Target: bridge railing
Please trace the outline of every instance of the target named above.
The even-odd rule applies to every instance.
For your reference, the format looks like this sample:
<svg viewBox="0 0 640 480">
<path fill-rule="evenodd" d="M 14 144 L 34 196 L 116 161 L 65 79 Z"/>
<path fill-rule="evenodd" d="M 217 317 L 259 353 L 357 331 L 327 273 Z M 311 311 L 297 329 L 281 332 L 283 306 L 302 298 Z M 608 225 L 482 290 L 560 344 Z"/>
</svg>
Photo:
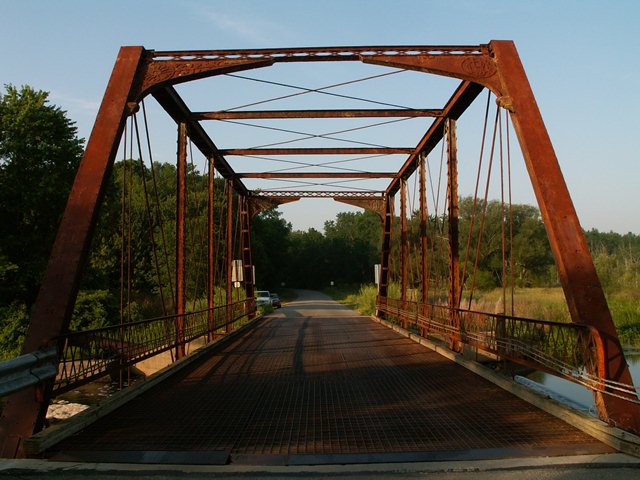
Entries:
<svg viewBox="0 0 640 480">
<path fill-rule="evenodd" d="M 505 359 L 570 380 L 591 389 L 639 403 L 637 389 L 632 386 L 606 379 L 602 369 L 604 354 L 604 344 L 600 331 L 590 326 L 577 324 L 545 321 L 463 309 L 453 309 L 447 306 L 421 303 L 381 297 L 377 297 L 376 308 L 386 319 L 426 338 L 433 335 L 454 342 L 460 342 Z"/>
<path fill-rule="evenodd" d="M 238 323 L 256 310 L 255 299 L 247 299 L 228 305 L 223 305 L 210 310 L 205 310 L 144 320 L 79 332 L 71 332 L 59 337 L 57 343 L 60 354 L 58 373 L 54 385 L 54 395 L 62 393 L 94 380 L 108 373 L 120 370 L 163 352 L 168 351 L 211 333 L 223 334 L 238 326 Z"/>
</svg>

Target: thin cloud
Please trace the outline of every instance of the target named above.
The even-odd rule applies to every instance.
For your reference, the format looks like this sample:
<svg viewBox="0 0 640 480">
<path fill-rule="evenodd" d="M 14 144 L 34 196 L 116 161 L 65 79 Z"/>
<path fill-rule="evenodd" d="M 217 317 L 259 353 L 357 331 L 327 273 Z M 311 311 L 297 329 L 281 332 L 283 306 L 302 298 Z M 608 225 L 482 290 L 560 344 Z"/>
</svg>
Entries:
<svg viewBox="0 0 640 480">
<path fill-rule="evenodd" d="M 257 19 L 254 15 L 250 18 L 241 14 L 229 14 L 208 6 L 198 6 L 195 13 L 200 17 L 212 23 L 218 29 L 222 31 L 255 43 L 266 44 L 272 43 L 272 33 L 279 31 L 278 26 L 272 22 L 263 18 Z"/>
<path fill-rule="evenodd" d="M 85 99 L 64 94 L 59 92 L 51 91 L 48 98 L 50 102 L 64 109 L 79 111 L 86 113 L 95 113 L 98 109 L 100 105 L 99 101 Z"/>
</svg>

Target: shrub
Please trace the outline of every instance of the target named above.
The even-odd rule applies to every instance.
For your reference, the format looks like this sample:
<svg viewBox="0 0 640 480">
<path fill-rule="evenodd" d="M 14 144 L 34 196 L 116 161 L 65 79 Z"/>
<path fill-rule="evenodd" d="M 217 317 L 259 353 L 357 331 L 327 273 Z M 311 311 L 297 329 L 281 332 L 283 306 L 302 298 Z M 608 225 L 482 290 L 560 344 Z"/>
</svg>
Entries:
<svg viewBox="0 0 640 480">
<path fill-rule="evenodd" d="M 270 305 L 262 305 L 258 307 L 258 313 L 262 315 L 266 315 L 270 314 L 274 312 L 274 308 Z"/>
<path fill-rule="evenodd" d="M 6 360 L 20 355 L 28 323 L 28 316 L 26 306 L 21 303 L 13 303 L 5 307 L 0 308 L 0 360 Z"/>
<path fill-rule="evenodd" d="M 82 290 L 78 293 L 70 326 L 70 330 L 77 331 L 100 328 L 106 326 L 117 324 L 119 321 L 119 310 L 114 296 L 106 290 Z M 132 320 L 137 319 L 137 305 L 132 304 Z"/>
</svg>

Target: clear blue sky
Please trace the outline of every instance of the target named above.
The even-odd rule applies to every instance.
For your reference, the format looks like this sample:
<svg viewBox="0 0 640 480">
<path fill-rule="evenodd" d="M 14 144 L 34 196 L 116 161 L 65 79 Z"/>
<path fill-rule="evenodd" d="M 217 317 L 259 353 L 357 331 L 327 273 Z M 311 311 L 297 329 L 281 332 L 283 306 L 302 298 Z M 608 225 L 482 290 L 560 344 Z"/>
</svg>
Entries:
<svg viewBox="0 0 640 480">
<path fill-rule="evenodd" d="M 340 0 L 306 1 L 276 0 L 182 1 L 148 0 L 73 1 L 69 0 L 0 0 L 0 82 L 18 85 L 26 84 L 51 92 L 50 101 L 62 107 L 77 124 L 81 136 L 87 138 L 120 45 L 142 45 L 150 49 L 223 49 L 347 45 L 400 45 L 479 44 L 494 39 L 511 39 L 515 41 L 552 139 L 583 227 L 611 231 L 640 233 L 640 135 L 638 117 L 640 98 L 636 93 L 640 71 L 640 2 L 633 0 L 446 1 L 412 0 Z M 338 211 L 332 202 L 316 201 L 282 209 L 296 229 L 319 228 Z M 175 153 L 175 139 L 170 147 Z"/>
</svg>

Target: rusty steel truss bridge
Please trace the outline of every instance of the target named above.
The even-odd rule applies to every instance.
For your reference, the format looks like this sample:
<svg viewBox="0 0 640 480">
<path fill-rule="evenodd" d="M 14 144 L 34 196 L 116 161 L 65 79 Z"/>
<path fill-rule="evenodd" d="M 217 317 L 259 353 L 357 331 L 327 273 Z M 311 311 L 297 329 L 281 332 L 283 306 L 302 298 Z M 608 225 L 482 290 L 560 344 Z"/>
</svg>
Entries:
<svg viewBox="0 0 640 480">
<path fill-rule="evenodd" d="M 247 50 L 156 51 L 138 47 L 121 47 L 75 180 L 32 314 L 23 350 L 24 354 L 54 348 L 58 375 L 9 395 L 0 428 L 4 457 L 24 456 L 24 441 L 42 429 L 49 400 L 56 395 L 166 351 L 176 360 L 185 356 L 189 343 L 201 338 L 211 342 L 256 317 L 251 239 L 252 217 L 260 211 L 305 198 L 329 198 L 374 212 L 380 217 L 382 242 L 376 316 L 421 336 L 437 338 L 457 352 L 470 348 L 563 377 L 592 389 L 600 419 L 624 430 L 640 434 L 640 406 L 614 323 L 550 139 L 513 41 L 493 41 L 478 46 L 418 46 L 295 48 Z M 121 323 L 91 331 L 69 331 L 70 321 L 104 198 L 123 141 L 124 159 L 140 158 L 148 207 L 151 242 L 156 245 L 161 226 L 149 174 L 154 172 L 151 150 L 143 154 L 138 124 L 147 121 L 146 97 L 152 97 L 177 126 L 175 249 L 164 253 L 171 261 L 154 258 L 161 285 L 163 316 Z M 518 147 L 500 138 L 512 126 L 549 241 L 572 322 L 564 323 L 519 317 L 505 295 L 501 311 L 481 311 L 471 304 L 478 260 L 470 237 L 463 239 L 459 228 L 458 122 L 484 91 L 488 94 L 478 173 L 500 155 L 503 219 L 502 243 L 505 293 L 510 275 L 509 218 L 511 196 L 508 155 Z M 447 100 L 436 108 L 412 107 L 376 101 L 375 108 L 352 108 L 361 97 L 331 93 L 340 86 L 356 88 L 358 81 L 341 82 L 320 88 L 304 88 L 239 73 L 287 64 L 289 71 L 302 64 L 345 64 L 351 62 L 381 68 L 381 77 L 395 71 L 443 78 L 456 83 Z M 248 97 L 240 107 L 193 112 L 179 92 L 184 83 L 222 77 L 231 82 L 256 82 L 294 89 L 297 93 L 275 99 L 311 94 L 331 96 L 332 105 L 344 100 L 346 108 L 292 108 L 267 110 L 252 108 L 267 102 Z M 344 134 L 359 127 L 320 134 L 299 132 L 277 122 L 373 119 L 380 125 L 415 118 L 429 123 L 413 146 L 390 146 L 377 141 L 345 140 Z M 201 216 L 205 226 L 200 236 L 207 266 L 202 292 L 189 291 L 186 252 L 190 237 L 189 160 L 194 147 L 205 160 L 208 178 Z M 290 141 L 219 148 L 205 125 L 256 122 L 252 126 L 326 143 L 304 149 Z M 283 168 L 238 170 L 236 159 L 254 160 L 254 165 L 274 159 L 288 164 Z M 482 229 L 485 211 L 482 200 L 474 208 L 471 226 Z M 430 159 L 441 158 L 442 183 L 435 187 Z M 493 133 L 487 131 L 490 104 L 496 109 Z M 199 295 L 207 302 L 193 309 L 187 303 Z M 344 168 L 344 159 L 360 161 L 358 168 Z M 285 160 L 295 158 L 337 158 L 333 161 Z M 409 205 L 411 181 L 416 185 L 413 208 Z M 484 185 L 477 181 L 474 197 L 482 197 Z M 216 178 L 224 178 L 224 192 L 216 191 Z M 256 183 L 284 181 L 275 189 Z M 246 296 L 234 298 L 236 284 L 241 286 Z M 400 284 L 400 295 L 390 293 L 393 282 Z M 371 188 L 345 188 L 356 181 Z M 480 243 L 482 234 L 475 233 L 472 241 Z M 221 237 L 225 248 L 215 247 Z"/>
</svg>

